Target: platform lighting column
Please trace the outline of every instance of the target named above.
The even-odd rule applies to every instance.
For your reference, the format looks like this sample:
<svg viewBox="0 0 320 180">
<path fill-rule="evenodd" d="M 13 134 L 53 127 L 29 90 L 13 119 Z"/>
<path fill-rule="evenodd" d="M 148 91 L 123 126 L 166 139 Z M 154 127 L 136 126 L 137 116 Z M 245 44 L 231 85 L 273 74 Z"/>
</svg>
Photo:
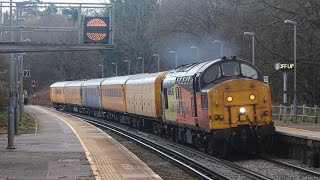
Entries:
<svg viewBox="0 0 320 180">
<path fill-rule="evenodd" d="M 23 55 L 27 54 L 25 53 L 20 53 L 18 57 L 19 57 L 19 61 L 18 64 L 19 64 L 18 68 L 19 86 L 19 101 L 20 115 L 18 120 L 18 124 L 20 124 L 21 121 L 24 113 L 24 92 L 23 87 L 24 83 L 23 74 L 24 69 L 23 68 Z M 21 25 L 22 15 L 22 7 L 21 10 L 19 5 L 20 12 L 17 15 L 17 21 L 19 26 Z M 23 38 L 22 29 L 21 27 L 19 30 L 19 35 L 18 35 L 20 43 L 21 42 L 23 42 Z M 20 134 L 19 129 L 16 129 L 15 133 L 18 134 Z M 19 4 L 17 2 L 17 9 Z M 32 41 L 29 39 L 25 41 Z"/>
<path fill-rule="evenodd" d="M 12 52 L 10 55 L 10 59 L 9 78 L 9 98 L 8 117 L 8 144 L 7 149 L 15 149 L 14 142 L 14 116 L 13 97 L 13 88 L 14 64 L 14 55 Z M 13 22 L 12 17 L 13 19 L 12 8 L 12 0 L 10 0 L 10 16 L 11 34 L 11 41 L 12 43 L 14 38 L 13 34 L 13 30 L 12 28 L 13 26 Z"/>
<path fill-rule="evenodd" d="M 254 66 L 255 60 L 255 33 L 251 32 L 244 32 L 244 35 L 247 35 L 252 37 L 252 63 Z"/>
<path fill-rule="evenodd" d="M 196 50 L 196 54 L 197 62 L 198 62 L 200 58 L 199 53 L 199 48 L 195 46 L 192 46 L 189 48 L 194 49 Z"/>
<path fill-rule="evenodd" d="M 124 60 L 124 62 L 128 63 L 128 75 L 130 75 L 130 70 L 131 66 L 130 68 L 131 61 L 127 60 Z"/>
<path fill-rule="evenodd" d="M 14 95 L 15 95 L 14 119 L 14 123 L 15 135 L 20 135 L 19 127 L 21 114 L 20 107 L 20 95 L 19 91 L 20 83 L 19 84 L 20 78 L 20 71 L 19 67 L 20 63 L 20 54 L 15 54 L 14 68 L 14 72 L 15 90 Z M 16 5 L 16 25 L 19 25 L 19 17 L 20 13 L 19 4 L 18 2 Z M 19 30 L 18 39 L 17 38 L 18 42 L 20 39 L 20 35 L 21 27 Z"/>
<path fill-rule="evenodd" d="M 220 56 L 223 57 L 224 49 L 224 43 L 222 41 L 218 40 L 214 40 L 214 43 L 216 43 L 220 44 Z"/>
<path fill-rule="evenodd" d="M 160 72 L 160 55 L 158 54 L 153 54 L 153 57 L 157 57 L 158 68 L 158 72 Z"/>
<path fill-rule="evenodd" d="M 138 60 L 142 60 L 142 73 L 144 73 L 144 58 L 142 57 L 138 57 Z"/>
<path fill-rule="evenodd" d="M 116 69 L 115 68 L 116 72 L 116 77 L 117 75 L 117 63 L 113 62 L 111 63 L 116 66 L 115 67 Z"/>
<path fill-rule="evenodd" d="M 101 67 L 101 78 L 104 78 L 104 65 L 102 64 L 97 65 L 100 67 Z"/>
<path fill-rule="evenodd" d="M 82 7 L 80 6 L 82 6 L 80 3 L 78 10 L 78 43 L 81 44 L 82 42 L 82 18 L 81 20 Z"/>
<path fill-rule="evenodd" d="M 14 117 L 15 135 L 20 135 L 19 126 L 20 122 L 20 106 L 19 99 L 20 101 L 19 86 L 20 86 L 19 79 L 19 74 L 20 76 L 19 69 L 20 56 L 16 56 L 15 61 L 15 68 L 14 66 L 15 74 L 15 105 L 15 109 L 14 113 L 15 113 Z"/>
<path fill-rule="evenodd" d="M 294 98 L 293 103 L 294 107 L 293 109 L 294 121 L 297 122 L 297 83 L 296 85 L 297 78 L 296 73 L 297 75 L 297 71 L 296 54 L 296 28 L 297 22 L 295 21 L 289 20 L 285 20 L 284 22 L 285 24 L 289 24 L 293 25 L 294 29 Z"/>
<path fill-rule="evenodd" d="M 24 55 L 28 54 L 26 53 L 20 53 L 20 63 L 19 61 L 20 67 L 19 65 L 20 69 L 20 86 L 19 84 L 20 91 L 19 89 L 20 93 L 20 122 L 22 119 L 22 117 L 24 113 L 24 81 L 23 77 L 24 69 Z M 20 36 L 20 41 L 23 42 L 31 42 L 31 40 L 30 39 L 26 39 L 22 41 L 22 33 L 20 30 L 21 35 Z"/>
<path fill-rule="evenodd" d="M 178 66 L 177 57 L 177 52 L 175 51 L 170 51 L 170 53 L 175 55 L 175 68 L 179 67 Z"/>
</svg>

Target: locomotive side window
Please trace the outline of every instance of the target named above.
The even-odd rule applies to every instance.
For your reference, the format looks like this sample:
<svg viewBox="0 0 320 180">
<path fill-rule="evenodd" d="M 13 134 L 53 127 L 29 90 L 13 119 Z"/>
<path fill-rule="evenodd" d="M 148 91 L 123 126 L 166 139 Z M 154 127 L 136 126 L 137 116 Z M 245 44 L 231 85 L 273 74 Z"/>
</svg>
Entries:
<svg viewBox="0 0 320 180">
<path fill-rule="evenodd" d="M 208 102 L 207 95 L 201 95 L 201 103 L 202 109 L 207 109 L 208 107 Z"/>
<path fill-rule="evenodd" d="M 258 75 L 257 71 L 248 65 L 246 64 L 241 64 L 241 67 L 242 75 L 250 78 L 257 79 L 258 79 Z"/>
<path fill-rule="evenodd" d="M 165 109 L 168 109 L 168 92 L 167 88 L 164 88 L 163 93 L 164 91 L 164 104 L 165 102 L 164 106 L 165 104 Z"/>
<path fill-rule="evenodd" d="M 238 62 L 224 62 L 224 64 L 223 62 L 221 66 L 222 68 L 223 76 L 238 76 L 240 75 L 240 71 L 239 64 Z"/>
</svg>

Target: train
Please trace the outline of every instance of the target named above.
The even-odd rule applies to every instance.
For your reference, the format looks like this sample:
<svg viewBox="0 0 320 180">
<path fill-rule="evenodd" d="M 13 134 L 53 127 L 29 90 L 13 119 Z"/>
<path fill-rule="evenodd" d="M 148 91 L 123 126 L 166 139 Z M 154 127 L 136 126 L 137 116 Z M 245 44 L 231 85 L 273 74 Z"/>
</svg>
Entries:
<svg viewBox="0 0 320 180">
<path fill-rule="evenodd" d="M 172 70 L 163 72 L 139 74 L 96 79 L 56 82 L 50 86 L 50 95 L 53 107 L 57 109 L 84 114 L 118 122 L 124 124 L 155 133 L 170 140 L 193 146 L 219 156 L 226 157 L 234 152 L 259 152 L 272 146 L 272 140 L 275 129 L 272 119 L 272 111 L 270 89 L 269 85 L 263 82 L 263 76 L 257 67 L 246 61 L 235 57 L 227 58 L 223 58 L 182 65 Z"/>
</svg>

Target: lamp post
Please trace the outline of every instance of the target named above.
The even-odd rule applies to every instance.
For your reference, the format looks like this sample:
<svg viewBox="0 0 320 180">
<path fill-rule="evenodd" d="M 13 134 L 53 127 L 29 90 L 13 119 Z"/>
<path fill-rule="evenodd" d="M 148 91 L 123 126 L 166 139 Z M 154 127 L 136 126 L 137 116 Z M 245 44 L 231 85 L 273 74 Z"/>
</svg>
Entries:
<svg viewBox="0 0 320 180">
<path fill-rule="evenodd" d="M 144 73 L 144 58 L 142 57 L 138 57 L 138 60 L 142 60 L 142 73 Z"/>
<path fill-rule="evenodd" d="M 105 77 L 104 76 L 104 65 L 100 64 L 97 66 L 101 67 L 101 78 Z"/>
<path fill-rule="evenodd" d="M 220 56 L 223 57 L 223 55 L 224 43 L 222 41 L 218 40 L 214 40 L 214 43 L 219 43 L 221 45 L 220 48 Z"/>
<path fill-rule="evenodd" d="M 196 49 L 196 56 L 198 62 L 199 60 L 199 48 L 195 46 L 193 46 L 189 47 L 192 49 Z"/>
<path fill-rule="evenodd" d="M 20 81 L 19 88 L 19 94 L 20 100 L 19 104 L 20 110 L 20 116 L 19 121 L 22 121 L 22 117 L 24 113 L 24 97 L 28 94 L 24 94 L 24 81 L 23 77 L 24 69 L 24 56 L 28 54 L 26 53 L 20 53 L 20 63 L 19 61 L 20 67 L 20 73 L 19 77 Z M 31 39 L 25 39 L 23 40 L 22 32 L 20 30 L 20 41 L 25 42 L 31 42 Z M 20 132 L 18 131 L 16 134 L 17 134 Z"/>
<path fill-rule="evenodd" d="M 130 65 L 131 61 L 127 60 L 124 60 L 124 62 L 128 63 L 128 75 L 130 75 Z"/>
<path fill-rule="evenodd" d="M 254 66 L 255 58 L 255 34 L 252 32 L 244 32 L 244 35 L 247 35 L 252 37 L 252 63 Z"/>
<path fill-rule="evenodd" d="M 9 97 L 8 116 L 8 144 L 7 149 L 15 149 L 14 142 L 14 119 L 14 97 L 13 99 L 14 91 L 14 55 L 12 52 L 10 55 L 9 80 Z M 12 2 L 13 4 L 12 0 L 10 0 L 10 22 L 11 28 L 13 25 L 13 19 Z M 14 40 L 14 35 L 12 30 L 10 36 L 12 43 Z"/>
<path fill-rule="evenodd" d="M 153 54 L 153 57 L 157 57 L 158 65 L 158 72 L 160 72 L 160 55 L 158 54 Z"/>
<path fill-rule="evenodd" d="M 178 67 L 177 56 L 177 52 L 175 51 L 170 51 L 170 53 L 175 55 L 175 67 L 177 68 Z"/>
<path fill-rule="evenodd" d="M 112 61 L 113 66 L 114 64 L 116 68 L 116 77 L 117 75 L 117 63 L 113 62 Z"/>
<path fill-rule="evenodd" d="M 289 24 L 293 25 L 294 29 L 294 98 L 293 102 L 294 108 L 293 107 L 294 120 L 297 121 L 297 83 L 296 85 L 297 78 L 296 73 L 297 75 L 296 57 L 296 28 L 297 22 L 295 21 L 289 20 L 285 20 L 284 22 L 285 24 Z"/>
</svg>

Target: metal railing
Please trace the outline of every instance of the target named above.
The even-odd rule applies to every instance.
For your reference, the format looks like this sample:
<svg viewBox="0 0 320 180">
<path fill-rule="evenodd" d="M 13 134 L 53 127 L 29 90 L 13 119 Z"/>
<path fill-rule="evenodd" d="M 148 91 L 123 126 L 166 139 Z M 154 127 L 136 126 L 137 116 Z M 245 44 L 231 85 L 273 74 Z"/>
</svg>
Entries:
<svg viewBox="0 0 320 180">
<path fill-rule="evenodd" d="M 318 123 L 318 121 L 320 118 L 320 108 L 317 106 L 312 107 L 308 107 L 305 105 L 301 106 L 297 106 L 297 122 L 303 122 Z M 278 106 L 272 106 L 272 113 L 273 119 L 278 119 L 284 121 L 291 121 L 295 122 L 293 111 L 293 105 L 289 106 L 285 106 L 281 104 Z"/>
</svg>

